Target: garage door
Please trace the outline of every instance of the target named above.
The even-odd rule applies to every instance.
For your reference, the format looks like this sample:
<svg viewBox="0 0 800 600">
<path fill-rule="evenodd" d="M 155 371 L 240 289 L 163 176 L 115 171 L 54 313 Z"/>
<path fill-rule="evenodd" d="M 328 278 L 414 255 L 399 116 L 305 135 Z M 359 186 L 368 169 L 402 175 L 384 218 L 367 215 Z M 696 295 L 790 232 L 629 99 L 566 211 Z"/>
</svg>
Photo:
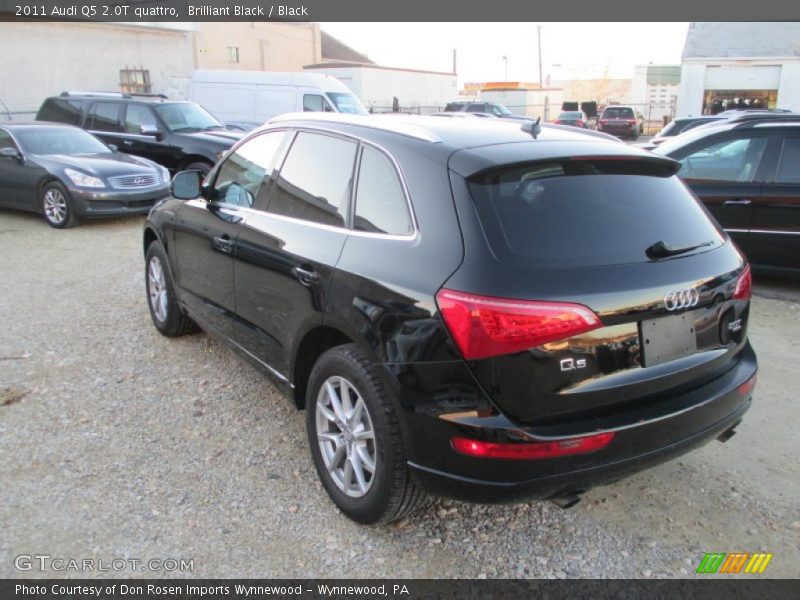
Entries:
<svg viewBox="0 0 800 600">
<path fill-rule="evenodd" d="M 705 90 L 771 90 L 778 89 L 781 71 L 779 64 L 774 66 L 707 66 L 705 74 Z"/>
</svg>

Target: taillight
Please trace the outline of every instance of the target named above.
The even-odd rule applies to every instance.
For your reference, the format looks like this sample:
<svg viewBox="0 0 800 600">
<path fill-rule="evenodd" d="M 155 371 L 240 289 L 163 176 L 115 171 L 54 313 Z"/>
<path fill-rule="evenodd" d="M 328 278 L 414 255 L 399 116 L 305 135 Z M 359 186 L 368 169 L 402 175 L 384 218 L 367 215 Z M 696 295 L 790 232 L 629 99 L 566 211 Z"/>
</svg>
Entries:
<svg viewBox="0 0 800 600">
<path fill-rule="evenodd" d="M 733 295 L 733 299 L 738 300 L 751 300 L 752 284 L 752 278 L 750 265 L 748 263 L 738 278 Z"/>
<path fill-rule="evenodd" d="M 547 442 L 496 443 L 457 437 L 451 439 L 452 448 L 459 453 L 475 457 L 514 460 L 530 460 L 551 458 L 592 452 L 604 448 L 611 442 L 615 435 L 612 431 L 583 437 Z"/>
<path fill-rule="evenodd" d="M 518 352 L 550 342 L 560 340 L 601 327 L 601 322 L 595 313 L 583 305 L 557 302 L 518 300 L 490 297 L 443 289 L 436 294 L 436 300 L 443 319 L 455 342 L 465 359 L 470 360 Z"/>
<path fill-rule="evenodd" d="M 629 124 L 634 125 L 638 122 L 634 119 L 627 119 L 626 122 Z"/>
<path fill-rule="evenodd" d="M 602 119 L 598 122 L 601 124 L 607 124 L 608 122 L 608 120 L 606 119 Z"/>
<path fill-rule="evenodd" d="M 740 385 L 737 389 L 740 395 L 746 396 L 751 394 L 756 384 L 757 376 L 755 375 L 744 383 Z"/>
<path fill-rule="evenodd" d="M 576 126 L 583 127 L 585 124 L 586 123 L 582 120 L 578 120 L 576 124 L 578 125 Z"/>
</svg>

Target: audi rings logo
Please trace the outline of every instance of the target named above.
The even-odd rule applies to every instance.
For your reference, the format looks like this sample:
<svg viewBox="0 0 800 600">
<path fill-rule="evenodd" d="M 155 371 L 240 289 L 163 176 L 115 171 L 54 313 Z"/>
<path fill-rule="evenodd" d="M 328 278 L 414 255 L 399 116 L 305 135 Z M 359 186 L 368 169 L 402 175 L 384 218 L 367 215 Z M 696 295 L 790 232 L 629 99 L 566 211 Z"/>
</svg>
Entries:
<svg viewBox="0 0 800 600">
<path fill-rule="evenodd" d="M 695 288 L 676 291 L 670 291 L 665 294 L 664 299 L 665 307 L 667 311 L 673 311 L 687 308 L 691 308 L 697 305 L 699 301 L 699 291 Z"/>
</svg>

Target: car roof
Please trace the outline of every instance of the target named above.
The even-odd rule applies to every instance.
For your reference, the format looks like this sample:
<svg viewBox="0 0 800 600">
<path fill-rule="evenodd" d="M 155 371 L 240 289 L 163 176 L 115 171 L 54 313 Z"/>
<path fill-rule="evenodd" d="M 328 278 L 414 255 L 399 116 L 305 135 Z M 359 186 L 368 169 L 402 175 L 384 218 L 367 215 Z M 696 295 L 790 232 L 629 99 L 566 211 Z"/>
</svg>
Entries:
<svg viewBox="0 0 800 600">
<path fill-rule="evenodd" d="M 64 128 L 84 131 L 80 128 L 72 125 L 61 123 L 45 121 L 11 121 L 7 122 L 0 122 L 0 127 L 4 128 L 10 131 L 22 131 L 31 129 L 52 128 Z"/>
<path fill-rule="evenodd" d="M 269 130 L 282 126 L 316 129 L 355 136 L 385 146 L 389 140 L 410 143 L 416 152 L 425 154 L 448 164 L 457 172 L 465 176 L 499 165 L 578 156 L 606 156 L 640 158 L 655 157 L 652 154 L 625 144 L 617 139 L 602 133 L 541 123 L 539 133 L 535 138 L 516 121 L 477 119 L 451 119 L 429 116 L 405 115 L 347 115 L 336 113 L 293 113 L 274 118 L 257 131 Z"/>
<path fill-rule="evenodd" d="M 723 119 L 718 123 L 692 129 L 669 139 L 655 149 L 656 153 L 672 153 L 698 141 L 705 137 L 733 131 L 746 131 L 770 129 L 790 129 L 800 127 L 800 115 L 794 116 L 787 114 L 782 118 L 771 116 L 760 119 L 754 118 L 742 121 Z"/>
</svg>

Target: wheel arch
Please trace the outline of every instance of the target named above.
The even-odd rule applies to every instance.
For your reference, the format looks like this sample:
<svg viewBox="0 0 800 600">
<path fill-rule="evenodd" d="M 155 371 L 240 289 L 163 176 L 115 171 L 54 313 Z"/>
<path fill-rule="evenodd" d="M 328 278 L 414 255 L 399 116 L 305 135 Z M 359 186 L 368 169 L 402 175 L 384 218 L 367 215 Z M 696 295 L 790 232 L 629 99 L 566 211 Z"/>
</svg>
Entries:
<svg viewBox="0 0 800 600">
<path fill-rule="evenodd" d="M 351 336 L 336 328 L 326 325 L 320 324 L 307 331 L 303 336 L 294 353 L 290 370 L 291 380 L 294 385 L 292 397 L 296 407 L 300 410 L 304 409 L 308 378 L 314 365 L 322 354 L 333 347 L 357 342 Z"/>
</svg>

